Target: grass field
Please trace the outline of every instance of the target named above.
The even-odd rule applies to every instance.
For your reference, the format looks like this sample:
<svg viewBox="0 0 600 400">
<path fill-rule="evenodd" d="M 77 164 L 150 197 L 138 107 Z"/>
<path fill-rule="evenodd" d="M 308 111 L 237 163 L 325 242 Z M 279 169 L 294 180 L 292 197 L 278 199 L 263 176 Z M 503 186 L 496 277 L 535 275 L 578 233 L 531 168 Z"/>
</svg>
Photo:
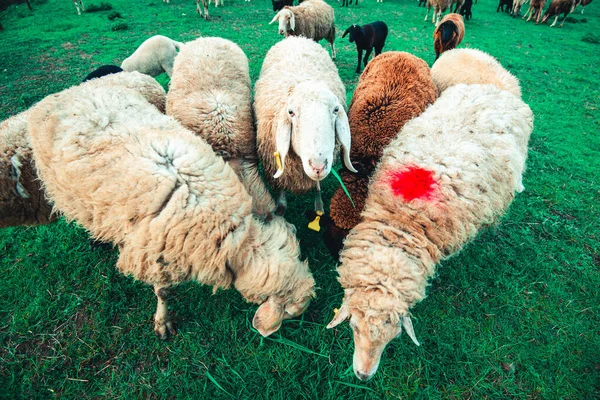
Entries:
<svg viewBox="0 0 600 400">
<path fill-rule="evenodd" d="M 475 4 L 462 47 L 474 47 L 489 52 L 521 80 L 524 98 L 536 116 L 525 179 L 526 192 L 519 194 L 501 224 L 485 231 L 458 255 L 442 263 L 425 301 L 413 309 L 415 331 L 423 346 L 416 348 L 404 334 L 385 351 L 379 371 L 369 383 L 358 382 L 352 371 L 352 336 L 347 323 L 334 330 L 324 329 L 341 300 L 342 291 L 336 280 L 335 266 L 318 234 L 309 231 L 301 215 L 311 206 L 311 195 L 291 199 L 287 215 L 297 226 L 301 244 L 319 286 L 317 298 L 302 318 L 287 321 L 274 336 L 264 340 L 250 325 L 255 308 L 233 290 L 211 294 L 211 288 L 189 283 L 172 290 L 170 301 L 179 332 L 170 342 L 159 342 L 151 330 L 156 300 L 150 287 L 123 276 L 115 269 L 116 251 L 90 251 L 85 230 L 61 220 L 48 226 L 0 229 L 0 398 L 251 398 L 255 399 L 470 398 L 596 399 L 600 397 L 600 197 L 599 170 L 600 4 L 592 3 L 582 15 L 577 11 L 562 29 L 539 26 L 496 12 L 496 1 L 482 0 Z M 225 8 L 211 8 L 212 22 L 198 19 L 193 0 L 107 0 L 114 10 L 77 15 L 71 0 L 33 0 L 33 13 L 23 5 L 9 7 L 0 17 L 0 120 L 16 114 L 48 95 L 78 83 L 90 71 L 103 64 L 118 64 L 146 38 L 159 33 L 183 42 L 202 35 L 227 37 L 240 45 L 250 59 L 252 81 L 256 81 L 266 50 L 280 39 L 269 22 L 273 14 L 268 0 L 226 0 Z M 433 63 L 432 24 L 423 22 L 425 10 L 413 0 L 391 0 L 381 3 L 367 0 L 343 10 L 334 2 L 339 37 L 348 25 L 383 19 L 391 29 L 385 50 L 404 50 Z M 337 66 L 348 90 L 348 101 L 356 84 L 354 46 L 339 38 Z M 328 178 L 324 193 L 328 199 L 335 188 L 334 178 Z M 107 17 L 115 11 L 122 16 L 112 21 Z M 169 79 L 162 75 L 158 80 L 167 87 Z"/>
</svg>

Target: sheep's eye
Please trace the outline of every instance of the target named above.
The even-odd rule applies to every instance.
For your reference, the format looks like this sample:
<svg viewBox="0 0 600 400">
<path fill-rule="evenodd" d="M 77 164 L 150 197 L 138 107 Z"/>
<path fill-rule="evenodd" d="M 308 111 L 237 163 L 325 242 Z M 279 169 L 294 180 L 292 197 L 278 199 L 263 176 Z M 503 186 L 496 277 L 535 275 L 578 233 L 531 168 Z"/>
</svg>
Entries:
<svg viewBox="0 0 600 400">
<path fill-rule="evenodd" d="M 292 110 L 288 110 L 289 115 L 293 117 L 295 114 Z"/>
<path fill-rule="evenodd" d="M 333 111 L 334 113 L 338 113 L 339 111 L 339 106 L 336 106 Z"/>
</svg>

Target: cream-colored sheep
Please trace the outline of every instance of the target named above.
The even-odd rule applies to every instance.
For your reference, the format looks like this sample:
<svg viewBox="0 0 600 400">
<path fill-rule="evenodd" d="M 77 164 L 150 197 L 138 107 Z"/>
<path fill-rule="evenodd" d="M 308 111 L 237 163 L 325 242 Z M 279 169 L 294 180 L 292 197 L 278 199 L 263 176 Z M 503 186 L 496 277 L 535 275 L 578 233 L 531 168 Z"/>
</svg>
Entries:
<svg viewBox="0 0 600 400">
<path fill-rule="evenodd" d="M 332 50 L 332 58 L 335 59 L 336 55 L 334 43 L 335 39 L 335 22 L 334 11 L 332 7 L 322 0 L 307 0 L 302 2 L 297 6 L 286 6 L 276 14 L 269 24 L 278 21 L 280 35 L 289 36 L 302 36 L 313 40 L 317 42 L 324 38 L 331 44 Z"/>
<path fill-rule="evenodd" d="M 345 291 L 343 305 L 328 327 L 334 327 L 349 317 L 354 331 L 355 349 L 353 363 L 356 377 L 368 381 L 377 370 L 382 352 L 387 344 L 401 333 L 402 326 L 417 345 L 408 310 L 424 298 L 428 279 L 433 275 L 440 260 L 457 252 L 472 239 L 484 226 L 495 223 L 505 212 L 518 191 L 523 190 L 521 181 L 527 155 L 527 144 L 533 125 L 533 116 L 529 107 L 518 97 L 493 85 L 461 85 L 448 88 L 434 104 L 418 117 L 408 122 L 386 149 L 371 182 L 362 220 L 346 238 L 340 257 L 339 280 Z"/>
<path fill-rule="evenodd" d="M 123 70 L 128 72 L 137 71 L 155 77 L 164 72 L 170 77 L 172 75 L 174 58 L 177 56 L 177 51 L 181 49 L 184 44 L 173 40 L 165 36 L 157 35 L 148 39 L 141 44 L 132 55 L 127 58 L 122 62 L 121 67 Z"/>
<path fill-rule="evenodd" d="M 167 113 L 208 142 L 216 153 L 223 157 L 234 169 L 253 198 L 254 210 L 258 215 L 267 216 L 274 211 L 274 202 L 258 173 L 258 157 L 256 151 L 256 136 L 252 108 L 252 99 L 248 60 L 241 48 L 227 39 L 205 37 L 188 42 L 175 59 L 173 73 L 167 98 Z"/>
<path fill-rule="evenodd" d="M 258 150 L 268 182 L 282 193 L 287 190 L 296 193 L 303 193 L 314 187 L 329 174 L 338 150 L 336 139 L 342 145 L 344 163 L 347 168 L 356 173 L 350 161 L 350 150 L 351 140 L 346 109 L 346 93 L 336 67 L 323 48 L 312 40 L 300 37 L 288 37 L 272 47 L 266 55 L 259 78 L 255 86 L 255 109 L 257 121 L 257 140 Z M 280 212 L 286 207 L 283 194 L 279 200 Z M 273 155 L 278 152 L 280 160 Z M 322 208 L 322 204 L 318 204 L 316 209 Z"/>
<path fill-rule="evenodd" d="M 56 215 L 52 214 L 52 207 L 45 198 L 39 182 L 33 165 L 32 152 L 29 142 L 27 119 L 28 110 L 8 119 L 0 124 L 0 227 L 23 225 L 35 225 L 48 223 L 56 219 Z M 133 89 L 143 96 L 161 112 L 165 112 L 165 91 L 152 77 L 136 72 L 121 72 L 82 83 L 80 86 L 91 87 L 102 86 L 121 87 Z"/>
<path fill-rule="evenodd" d="M 441 93 L 448 88 L 457 84 L 494 84 L 499 88 L 510 92 L 516 96 L 521 97 L 521 90 L 518 79 L 504 68 L 495 58 L 488 54 L 476 49 L 453 49 L 443 53 L 433 65 L 431 69 L 431 74 L 434 82 Z"/>
<path fill-rule="evenodd" d="M 442 17 L 443 12 L 444 12 L 452 5 L 452 0 L 427 0 L 427 6 L 426 4 L 427 10 L 426 15 L 423 21 L 428 21 L 428 17 L 431 7 L 435 8 L 434 9 L 431 22 L 438 25 Z"/>
<path fill-rule="evenodd" d="M 299 246 L 292 227 L 280 217 L 264 225 L 251 213 L 252 201 L 234 172 L 204 141 L 169 117 L 160 113 L 139 94 L 129 89 L 115 90 L 109 87 L 87 87 L 83 85 L 46 98 L 32 110 L 29 117 L 30 135 L 36 167 L 47 194 L 68 220 L 75 220 L 89 231 L 95 238 L 118 245 L 120 252 L 117 268 L 124 273 L 154 286 L 158 301 L 154 330 L 161 339 L 173 332 L 164 296 L 164 288 L 184 281 L 193 280 L 219 288 L 234 286 L 248 301 L 261 304 L 254 317 L 254 325 L 264 336 L 276 331 L 283 319 L 303 313 L 313 295 L 314 282 L 306 262 L 299 261 Z"/>
</svg>

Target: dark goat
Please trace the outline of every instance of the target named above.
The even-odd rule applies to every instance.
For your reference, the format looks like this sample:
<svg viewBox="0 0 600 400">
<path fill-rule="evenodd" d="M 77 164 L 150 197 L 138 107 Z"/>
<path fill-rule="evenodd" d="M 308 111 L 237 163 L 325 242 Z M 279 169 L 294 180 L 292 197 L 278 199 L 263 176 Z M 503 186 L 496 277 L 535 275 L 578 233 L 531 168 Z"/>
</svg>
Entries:
<svg viewBox="0 0 600 400">
<path fill-rule="evenodd" d="M 120 68 L 120 67 L 112 65 L 103 65 L 90 73 L 86 76 L 82 82 L 85 82 L 89 80 L 102 77 L 107 75 L 116 73 L 124 71 Z"/>
<path fill-rule="evenodd" d="M 473 4 L 473 0 L 465 0 L 463 5 L 460 11 L 460 15 L 462 15 L 463 16 L 465 20 L 470 20 L 472 16 L 472 12 L 471 9 Z"/>
<path fill-rule="evenodd" d="M 513 4 L 513 0 L 499 0 L 499 4 L 497 8 L 497 12 L 499 12 L 501 10 L 504 12 L 512 12 Z"/>
<path fill-rule="evenodd" d="M 276 12 L 282 9 L 286 6 L 293 6 L 293 0 L 272 0 L 273 10 L 274 11 Z"/>
<path fill-rule="evenodd" d="M 383 21 L 378 21 L 361 26 L 355 25 L 350 26 L 343 34 L 342 38 L 346 36 L 349 32 L 349 39 L 350 43 L 356 42 L 356 44 L 358 55 L 358 61 L 356 71 L 356 73 L 360 73 L 362 53 L 364 49 L 366 52 L 363 62 L 366 67 L 369 57 L 374 47 L 376 56 L 380 54 L 388 34 L 388 27 Z"/>
<path fill-rule="evenodd" d="M 342 7 L 347 6 L 350 4 L 352 4 L 352 0 L 342 0 L 342 5 L 341 5 Z M 355 5 L 359 4 L 358 3 L 358 0 L 355 0 Z"/>
</svg>

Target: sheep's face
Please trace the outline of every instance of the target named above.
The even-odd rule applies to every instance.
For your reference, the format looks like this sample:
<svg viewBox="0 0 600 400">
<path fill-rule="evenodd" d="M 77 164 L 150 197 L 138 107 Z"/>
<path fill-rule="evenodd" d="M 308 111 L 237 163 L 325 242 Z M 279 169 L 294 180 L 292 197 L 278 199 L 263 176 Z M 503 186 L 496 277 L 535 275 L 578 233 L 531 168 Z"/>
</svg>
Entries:
<svg viewBox="0 0 600 400">
<path fill-rule="evenodd" d="M 293 32 L 295 29 L 295 17 L 292 11 L 286 8 L 279 11 L 274 17 L 270 23 L 271 24 L 278 20 L 279 25 L 278 31 L 280 35 L 288 36 L 289 32 Z"/>
</svg>

